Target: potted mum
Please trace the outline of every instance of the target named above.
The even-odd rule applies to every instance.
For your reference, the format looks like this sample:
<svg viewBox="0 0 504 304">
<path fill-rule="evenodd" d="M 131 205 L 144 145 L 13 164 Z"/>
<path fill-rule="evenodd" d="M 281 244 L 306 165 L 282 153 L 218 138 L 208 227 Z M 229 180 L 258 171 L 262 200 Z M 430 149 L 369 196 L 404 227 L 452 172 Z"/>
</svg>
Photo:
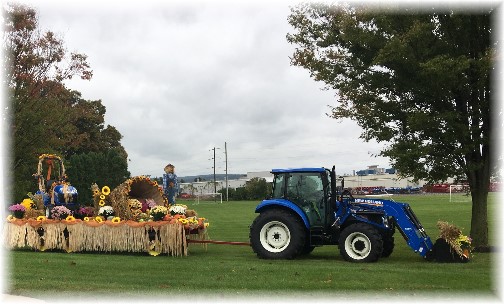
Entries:
<svg viewBox="0 0 504 304">
<path fill-rule="evenodd" d="M 170 205 L 169 211 L 172 216 L 179 214 L 181 215 L 185 215 L 186 213 L 187 206 L 186 205 L 176 204 L 171 206 Z"/>
<path fill-rule="evenodd" d="M 68 207 L 62 206 L 57 206 L 51 209 L 51 216 L 53 219 L 62 220 L 66 219 L 68 216 L 72 215 L 72 211 L 67 208 Z"/>
<path fill-rule="evenodd" d="M 104 207 L 100 207 L 98 214 L 106 219 L 111 219 L 114 217 L 115 213 L 112 207 L 113 206 L 102 206 Z"/>
<path fill-rule="evenodd" d="M 162 206 L 155 206 L 150 210 L 150 214 L 153 218 L 154 221 L 160 221 L 168 214 L 168 210 L 166 207 Z"/>
<path fill-rule="evenodd" d="M 82 220 L 83 219 L 86 217 L 92 217 L 94 214 L 94 209 L 93 207 L 85 206 L 87 207 L 82 207 L 78 208 L 75 212 L 75 217 Z"/>
<path fill-rule="evenodd" d="M 20 219 L 22 219 L 23 218 L 26 211 L 26 207 L 20 204 L 16 204 L 11 206 L 7 209 L 12 212 L 14 217 Z"/>
</svg>

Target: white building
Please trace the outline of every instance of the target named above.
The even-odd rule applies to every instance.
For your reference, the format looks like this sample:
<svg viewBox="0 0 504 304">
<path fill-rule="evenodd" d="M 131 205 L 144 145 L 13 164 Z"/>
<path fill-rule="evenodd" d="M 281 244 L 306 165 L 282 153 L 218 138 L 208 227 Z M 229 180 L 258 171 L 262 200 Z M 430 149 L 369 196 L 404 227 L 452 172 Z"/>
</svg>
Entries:
<svg viewBox="0 0 504 304">
<path fill-rule="evenodd" d="M 346 189 L 347 188 L 370 187 L 383 187 L 387 188 L 392 187 L 402 188 L 411 187 L 422 187 L 428 182 L 422 181 L 415 182 L 410 178 L 402 178 L 395 174 L 385 173 L 385 170 L 376 166 L 371 166 L 368 168 L 374 170 L 379 174 L 357 175 L 344 175 Z M 195 195 L 200 194 L 214 193 L 216 187 L 217 192 L 226 188 L 226 181 L 216 181 L 215 189 L 213 181 L 204 181 L 202 182 L 180 183 L 180 192 Z M 235 188 L 244 187 L 247 181 L 253 178 L 264 178 L 268 182 L 273 182 L 273 174 L 269 171 L 260 171 L 256 172 L 247 172 L 246 178 L 232 180 L 228 180 L 228 188 Z"/>
</svg>

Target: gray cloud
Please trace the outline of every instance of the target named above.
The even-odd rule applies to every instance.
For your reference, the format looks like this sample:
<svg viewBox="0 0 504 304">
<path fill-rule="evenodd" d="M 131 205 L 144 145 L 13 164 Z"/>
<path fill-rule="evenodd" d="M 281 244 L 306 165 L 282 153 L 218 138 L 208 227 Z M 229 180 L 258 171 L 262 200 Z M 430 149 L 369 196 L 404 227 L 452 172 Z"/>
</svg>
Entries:
<svg viewBox="0 0 504 304">
<path fill-rule="evenodd" d="M 273 5 L 247 3 L 219 2 L 208 3 L 191 1 L 166 4 L 155 2 L 139 5 L 131 3 L 117 7 L 109 3 L 103 7 L 97 3 L 37 2 L 29 2 L 38 9 L 41 27 L 61 34 L 69 50 L 77 50 L 88 55 L 94 74 L 92 81 L 71 80 L 67 85 L 71 88 L 80 91 L 85 99 L 101 99 L 107 108 L 106 123 L 115 126 L 124 137 L 122 142 L 130 157 L 129 168 L 133 175 L 148 174 L 159 176 L 167 162 L 175 163 L 179 175 L 205 174 L 212 171 L 212 147 L 218 147 L 217 168 L 220 173 L 224 172 L 224 142 L 228 143 L 229 173 L 270 170 L 275 167 L 320 166 L 335 166 L 340 173 L 350 173 L 372 164 L 387 166 L 388 160 L 369 156 L 379 151 L 378 144 L 364 143 L 359 139 L 360 129 L 351 121 L 338 123 L 324 114 L 329 111 L 328 105 L 337 102 L 333 92 L 321 90 L 322 84 L 310 79 L 307 71 L 289 64 L 294 47 L 286 42 L 285 36 L 290 30 L 286 20 L 289 10 L 287 2 Z"/>
</svg>

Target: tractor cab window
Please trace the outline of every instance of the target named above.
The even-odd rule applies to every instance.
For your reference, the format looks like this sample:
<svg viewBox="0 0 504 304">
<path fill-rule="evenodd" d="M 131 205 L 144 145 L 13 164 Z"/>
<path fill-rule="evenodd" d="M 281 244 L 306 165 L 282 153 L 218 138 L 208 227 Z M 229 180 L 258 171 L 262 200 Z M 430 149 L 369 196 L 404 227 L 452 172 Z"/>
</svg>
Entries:
<svg viewBox="0 0 504 304">
<path fill-rule="evenodd" d="M 282 198 L 284 197 L 285 187 L 285 181 L 284 174 L 278 174 L 277 176 L 276 174 L 273 183 L 273 198 Z"/>
<path fill-rule="evenodd" d="M 325 201 L 325 197 L 324 193 L 325 189 L 323 180 L 321 174 L 316 172 L 302 172 L 298 173 L 292 173 L 288 175 L 287 186 L 287 196 L 286 198 L 302 208 L 310 218 L 310 222 L 315 223 L 319 223 L 322 221 L 322 217 L 320 209 L 323 208 Z"/>
</svg>

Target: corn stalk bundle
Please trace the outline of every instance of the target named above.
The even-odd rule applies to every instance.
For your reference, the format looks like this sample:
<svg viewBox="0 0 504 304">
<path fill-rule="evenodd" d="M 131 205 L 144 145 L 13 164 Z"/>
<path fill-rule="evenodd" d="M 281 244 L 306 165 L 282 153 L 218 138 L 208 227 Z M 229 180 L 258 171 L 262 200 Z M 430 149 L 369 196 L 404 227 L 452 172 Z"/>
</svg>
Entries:
<svg viewBox="0 0 504 304">
<path fill-rule="evenodd" d="M 461 229 L 456 226 L 443 221 L 438 221 L 437 224 L 438 229 L 439 227 L 440 233 L 439 237 L 445 240 L 450 246 L 456 252 L 460 255 L 464 254 L 461 248 L 460 243 L 457 242 L 462 233 Z"/>
</svg>

